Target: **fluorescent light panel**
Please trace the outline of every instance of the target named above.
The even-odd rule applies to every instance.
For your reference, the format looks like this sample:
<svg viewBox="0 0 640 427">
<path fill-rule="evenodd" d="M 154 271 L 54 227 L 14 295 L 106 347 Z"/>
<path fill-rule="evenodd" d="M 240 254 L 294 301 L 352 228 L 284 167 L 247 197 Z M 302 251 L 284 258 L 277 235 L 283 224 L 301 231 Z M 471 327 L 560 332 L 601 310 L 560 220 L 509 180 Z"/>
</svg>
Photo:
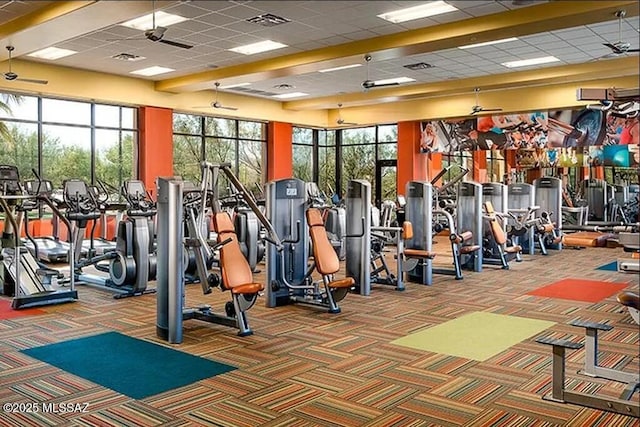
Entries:
<svg viewBox="0 0 640 427">
<path fill-rule="evenodd" d="M 560 61 L 559 59 L 553 56 L 548 56 L 544 57 L 533 58 L 524 60 L 513 61 L 501 63 L 504 66 L 510 68 L 522 67 L 526 66 L 543 64 L 548 63 Z"/>
<path fill-rule="evenodd" d="M 442 14 L 458 10 L 457 8 L 443 1 L 435 1 L 424 4 L 377 15 L 377 16 L 393 23 L 400 23 L 421 18 Z"/>
<path fill-rule="evenodd" d="M 120 25 L 143 31 L 154 28 L 153 23 L 153 14 L 149 14 L 144 16 L 121 23 Z M 157 11 L 155 14 L 155 23 L 156 27 L 160 26 L 165 27 L 181 22 L 185 21 L 189 19 L 178 15 L 171 14 L 161 11 Z"/>
<path fill-rule="evenodd" d="M 166 73 L 170 72 L 175 71 L 174 69 L 160 66 L 151 66 L 153 67 L 149 67 L 137 70 L 130 72 L 132 74 L 147 76 L 152 76 Z"/>
<path fill-rule="evenodd" d="M 299 92 L 290 92 L 292 93 L 287 93 L 275 95 L 274 94 L 273 98 L 284 99 L 294 98 L 297 97 L 308 96 L 308 94 L 307 93 Z"/>
<path fill-rule="evenodd" d="M 248 55 L 259 53 L 272 50 L 283 48 L 288 46 L 284 44 L 270 40 L 266 40 L 264 41 L 258 42 L 230 49 L 228 50 L 235 52 L 243 54 Z"/>
<path fill-rule="evenodd" d="M 336 67 L 326 69 L 318 70 L 318 72 L 323 73 L 330 72 L 347 69 L 354 68 L 362 66 L 362 64 L 355 63 L 357 64 L 352 64 Z"/>
<path fill-rule="evenodd" d="M 411 82 L 415 81 L 415 79 L 406 77 L 400 77 L 398 78 L 394 78 L 379 80 L 374 81 L 374 84 L 377 85 L 391 84 L 398 83 L 398 84 Z"/>
<path fill-rule="evenodd" d="M 467 49 L 485 46 L 503 43 L 514 41 L 516 41 L 519 39 L 516 37 L 510 37 L 512 38 L 508 38 L 490 41 L 473 44 L 466 45 L 457 47 L 460 49 Z"/>
<path fill-rule="evenodd" d="M 29 56 L 44 59 L 51 60 L 55 60 L 78 53 L 76 51 L 54 47 L 47 47 L 49 48 L 42 49 L 31 53 L 26 56 Z"/>
<path fill-rule="evenodd" d="M 242 83 L 232 84 L 227 85 L 223 85 L 219 86 L 219 89 L 228 89 L 237 87 L 241 87 L 250 85 L 252 83 L 246 82 Z"/>
</svg>

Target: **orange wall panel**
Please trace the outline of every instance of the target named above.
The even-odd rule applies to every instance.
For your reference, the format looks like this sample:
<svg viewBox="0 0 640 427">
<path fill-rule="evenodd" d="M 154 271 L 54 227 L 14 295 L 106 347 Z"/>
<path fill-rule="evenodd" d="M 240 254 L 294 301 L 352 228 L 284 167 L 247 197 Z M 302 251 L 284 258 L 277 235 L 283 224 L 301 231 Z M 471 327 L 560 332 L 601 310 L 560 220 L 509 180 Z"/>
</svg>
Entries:
<svg viewBox="0 0 640 427">
<path fill-rule="evenodd" d="M 292 124 L 280 122 L 269 122 L 267 133 L 267 163 L 266 180 L 269 181 L 286 178 L 291 178 L 293 175 L 292 136 Z"/>
<path fill-rule="evenodd" d="M 172 128 L 173 113 L 172 109 L 145 106 L 138 109 L 139 138 L 139 177 L 144 183 L 148 191 L 153 195 L 156 191 L 156 178 L 160 176 L 173 176 L 173 126 Z"/>
<path fill-rule="evenodd" d="M 420 153 L 420 138 L 421 134 L 419 121 L 398 122 L 397 168 L 397 188 L 398 194 L 404 195 L 406 186 L 409 181 L 416 180 L 429 180 L 435 173 L 429 170 L 431 166 L 429 154 Z"/>
</svg>

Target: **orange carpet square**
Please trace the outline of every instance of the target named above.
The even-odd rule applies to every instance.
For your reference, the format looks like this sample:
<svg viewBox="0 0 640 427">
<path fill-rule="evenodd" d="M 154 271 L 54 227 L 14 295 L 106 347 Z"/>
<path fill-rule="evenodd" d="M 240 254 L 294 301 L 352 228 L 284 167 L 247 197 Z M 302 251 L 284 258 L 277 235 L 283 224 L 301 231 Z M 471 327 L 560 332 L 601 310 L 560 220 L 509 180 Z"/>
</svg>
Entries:
<svg viewBox="0 0 640 427">
<path fill-rule="evenodd" d="M 7 300 L 0 300 L 0 320 L 13 318 L 18 317 L 31 315 L 46 314 L 46 311 L 36 308 L 30 308 L 26 309 L 16 310 L 11 307 L 11 301 Z"/>
<path fill-rule="evenodd" d="M 564 279 L 559 281 L 527 293 L 529 295 L 544 297 L 573 300 L 595 303 L 616 294 L 627 287 L 629 283 L 618 283 L 580 279 L 573 279 Z"/>
</svg>

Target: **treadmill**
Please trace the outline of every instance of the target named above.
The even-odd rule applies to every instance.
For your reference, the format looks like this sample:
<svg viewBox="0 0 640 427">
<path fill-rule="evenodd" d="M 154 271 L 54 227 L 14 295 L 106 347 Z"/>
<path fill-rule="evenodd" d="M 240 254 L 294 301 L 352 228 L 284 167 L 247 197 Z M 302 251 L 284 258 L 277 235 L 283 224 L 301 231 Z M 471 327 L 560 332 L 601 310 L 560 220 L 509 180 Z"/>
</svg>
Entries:
<svg viewBox="0 0 640 427">
<path fill-rule="evenodd" d="M 53 236 L 33 236 L 32 239 L 24 239 L 23 245 L 37 260 L 48 263 L 67 263 L 70 244 L 59 239 L 57 230 L 59 221 L 54 212 L 52 219 L 53 229 Z M 29 180 L 24 182 L 24 188 L 28 195 L 44 195 L 50 197 L 53 190 L 51 181 L 45 180 Z M 39 208 L 41 204 L 34 204 L 33 209 Z M 29 212 L 24 212 L 25 218 Z"/>
</svg>

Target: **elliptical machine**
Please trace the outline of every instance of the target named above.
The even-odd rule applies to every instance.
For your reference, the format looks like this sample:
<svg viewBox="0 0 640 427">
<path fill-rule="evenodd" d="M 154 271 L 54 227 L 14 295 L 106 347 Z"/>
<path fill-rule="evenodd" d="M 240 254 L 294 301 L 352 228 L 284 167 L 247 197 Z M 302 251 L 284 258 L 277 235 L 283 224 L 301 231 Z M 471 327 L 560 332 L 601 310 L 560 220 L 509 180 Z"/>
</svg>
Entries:
<svg viewBox="0 0 640 427">
<path fill-rule="evenodd" d="M 155 278 L 155 257 L 148 255 L 153 246 L 148 222 L 156 213 L 155 203 L 150 199 L 141 181 L 127 181 L 123 186 L 123 194 L 128 201 L 127 218 L 119 223 L 116 238 L 116 250 L 102 255 L 82 259 L 81 249 L 88 220 L 96 220 L 101 214 L 98 203 L 89 188 L 83 180 L 71 179 L 64 182 L 63 196 L 67 209 L 65 215 L 68 220 L 76 225 L 73 237 L 75 248 L 74 258 L 76 262 L 75 275 L 78 284 L 84 284 L 115 292 L 114 298 L 117 299 L 151 293 L 155 293 L 155 289 L 147 289 L 147 282 Z M 108 277 L 83 273 L 82 269 L 93 265 L 98 271 L 109 273 Z M 109 261 L 107 266 L 103 261 Z"/>
</svg>

